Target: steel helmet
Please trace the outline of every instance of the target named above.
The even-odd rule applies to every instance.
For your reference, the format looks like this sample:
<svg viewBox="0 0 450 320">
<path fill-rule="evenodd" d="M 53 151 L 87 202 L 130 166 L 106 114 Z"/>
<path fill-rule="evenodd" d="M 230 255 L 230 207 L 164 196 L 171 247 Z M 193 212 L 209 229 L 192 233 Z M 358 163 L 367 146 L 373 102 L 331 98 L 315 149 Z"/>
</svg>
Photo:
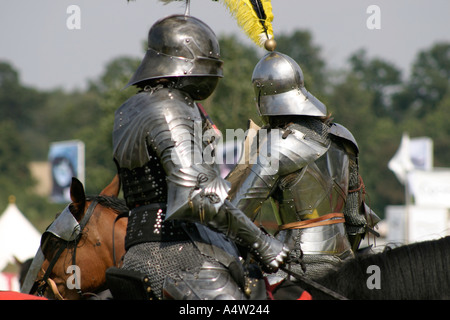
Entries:
<svg viewBox="0 0 450 320">
<path fill-rule="evenodd" d="M 173 77 L 177 77 L 176 87 L 189 93 L 195 98 L 205 98 L 211 94 L 217 84 L 218 78 L 223 77 L 223 63 L 220 59 L 220 49 L 218 41 L 212 29 L 199 19 L 188 15 L 172 15 L 157 21 L 150 29 L 148 35 L 148 48 L 145 56 L 127 86 L 134 85 L 140 82 L 148 80 Z"/>
<path fill-rule="evenodd" d="M 304 85 L 304 78 L 303 73 L 300 67 L 293 59 L 286 55 L 275 51 L 267 54 L 258 62 L 254 69 L 252 77 L 252 82 L 255 93 L 255 99 L 260 116 L 295 115 L 320 116 L 326 116 L 327 110 L 326 106 L 320 101 L 307 91 Z"/>
</svg>

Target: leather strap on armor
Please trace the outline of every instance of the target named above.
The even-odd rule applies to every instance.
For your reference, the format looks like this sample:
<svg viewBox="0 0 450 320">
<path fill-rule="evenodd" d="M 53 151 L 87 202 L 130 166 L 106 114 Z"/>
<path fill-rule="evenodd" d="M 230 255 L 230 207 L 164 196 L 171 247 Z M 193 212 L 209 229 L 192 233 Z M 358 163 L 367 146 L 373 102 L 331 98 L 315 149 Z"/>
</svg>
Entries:
<svg viewBox="0 0 450 320">
<path fill-rule="evenodd" d="M 334 224 L 341 223 L 345 223 L 344 214 L 342 213 L 332 213 L 324 215 L 318 218 L 294 222 L 278 226 L 278 230 L 295 229 L 301 229 L 314 227 Z"/>
<path fill-rule="evenodd" d="M 180 222 L 174 221 L 164 221 L 166 206 L 164 203 L 156 203 L 135 208 L 130 211 L 125 240 L 125 246 L 126 250 L 135 245 L 140 243 L 157 241 L 158 242 L 182 240 L 188 239 L 188 236 L 182 227 Z"/>
</svg>

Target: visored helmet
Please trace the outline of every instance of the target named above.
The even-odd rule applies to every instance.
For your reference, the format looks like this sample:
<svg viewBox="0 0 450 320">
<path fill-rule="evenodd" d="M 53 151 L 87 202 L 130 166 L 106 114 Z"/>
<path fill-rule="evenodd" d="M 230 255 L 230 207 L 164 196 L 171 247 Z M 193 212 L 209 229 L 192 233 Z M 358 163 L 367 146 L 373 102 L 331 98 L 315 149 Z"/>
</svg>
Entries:
<svg viewBox="0 0 450 320">
<path fill-rule="evenodd" d="M 177 87 L 194 95 L 200 95 L 203 99 L 211 94 L 215 87 L 219 78 L 223 76 L 222 66 L 224 62 L 220 60 L 220 47 L 214 32 L 205 23 L 198 19 L 187 15 L 172 15 L 156 22 L 150 29 L 148 35 L 148 48 L 145 56 L 127 86 L 134 85 L 143 81 L 162 78 L 179 77 L 184 79 L 179 79 L 175 82 Z"/>
<path fill-rule="evenodd" d="M 300 67 L 293 59 L 286 55 L 278 52 L 270 52 L 261 59 L 255 67 L 252 77 L 252 82 L 255 93 L 255 97 L 258 110 L 261 116 L 294 115 L 321 116 L 326 116 L 327 110 L 325 105 L 305 89 L 304 82 L 304 78 L 303 73 Z"/>
</svg>

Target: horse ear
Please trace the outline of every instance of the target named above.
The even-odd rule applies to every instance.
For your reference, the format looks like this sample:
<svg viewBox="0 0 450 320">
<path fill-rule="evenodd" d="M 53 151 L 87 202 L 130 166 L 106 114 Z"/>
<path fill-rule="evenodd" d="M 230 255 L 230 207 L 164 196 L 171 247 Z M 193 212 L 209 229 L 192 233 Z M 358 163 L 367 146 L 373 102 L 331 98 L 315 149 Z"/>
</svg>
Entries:
<svg viewBox="0 0 450 320">
<path fill-rule="evenodd" d="M 73 177 L 72 176 L 72 181 L 70 189 L 70 193 L 72 202 L 76 204 L 82 204 L 84 207 L 84 203 L 86 199 L 85 193 L 83 185 L 77 178 Z"/>
<path fill-rule="evenodd" d="M 119 197 L 118 196 L 120 189 L 120 179 L 118 174 L 117 173 L 109 185 L 103 189 L 103 191 L 99 194 L 102 195 L 115 197 Z"/>
</svg>

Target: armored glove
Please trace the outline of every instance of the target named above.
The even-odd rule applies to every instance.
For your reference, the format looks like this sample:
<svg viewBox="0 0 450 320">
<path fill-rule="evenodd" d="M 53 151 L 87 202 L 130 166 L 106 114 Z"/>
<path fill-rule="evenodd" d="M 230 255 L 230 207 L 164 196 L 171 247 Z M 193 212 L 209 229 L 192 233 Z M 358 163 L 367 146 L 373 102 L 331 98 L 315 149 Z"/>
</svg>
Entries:
<svg viewBox="0 0 450 320">
<path fill-rule="evenodd" d="M 289 249 L 281 242 L 270 235 L 264 232 L 253 223 L 243 212 L 238 209 L 227 200 L 223 203 L 217 214 L 208 221 L 204 221 L 209 227 L 225 234 L 232 240 L 239 245 L 247 249 L 252 253 L 256 260 L 260 262 L 264 271 L 270 273 L 275 272 L 284 262 L 288 257 Z"/>
</svg>

